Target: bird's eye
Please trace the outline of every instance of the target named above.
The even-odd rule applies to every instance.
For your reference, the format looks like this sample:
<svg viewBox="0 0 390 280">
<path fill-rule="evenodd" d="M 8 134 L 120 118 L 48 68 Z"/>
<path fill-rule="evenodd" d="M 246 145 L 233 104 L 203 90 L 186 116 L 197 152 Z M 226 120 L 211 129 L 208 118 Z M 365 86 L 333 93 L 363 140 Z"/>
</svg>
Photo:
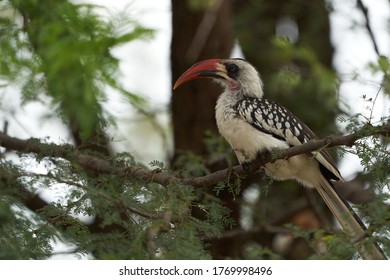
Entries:
<svg viewBox="0 0 390 280">
<path fill-rule="evenodd" d="M 235 64 L 228 64 L 227 66 L 226 64 L 226 69 L 229 76 L 233 78 L 235 78 L 237 75 L 239 71 L 239 67 Z"/>
</svg>

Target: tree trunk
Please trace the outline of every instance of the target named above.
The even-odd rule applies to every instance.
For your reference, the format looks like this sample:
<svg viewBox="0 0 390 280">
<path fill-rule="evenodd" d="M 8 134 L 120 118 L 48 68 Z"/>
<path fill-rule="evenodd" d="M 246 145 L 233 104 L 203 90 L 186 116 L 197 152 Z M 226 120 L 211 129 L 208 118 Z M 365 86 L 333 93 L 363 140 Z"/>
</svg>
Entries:
<svg viewBox="0 0 390 280">
<path fill-rule="evenodd" d="M 210 7 L 203 9 L 190 7 L 190 1 L 176 0 L 172 0 L 172 22 L 173 32 L 171 46 L 172 83 L 174 83 L 184 71 L 197 61 L 210 58 L 229 57 L 233 46 L 231 5 L 230 1 L 217 1 Z M 209 81 L 203 81 L 183 85 L 172 94 L 171 101 L 172 118 L 174 135 L 175 155 L 181 151 L 189 151 L 199 154 L 205 154 L 206 150 L 203 141 L 205 135 L 205 131 L 209 130 L 216 131 L 216 126 L 214 114 L 214 109 L 220 89 Z"/>
</svg>

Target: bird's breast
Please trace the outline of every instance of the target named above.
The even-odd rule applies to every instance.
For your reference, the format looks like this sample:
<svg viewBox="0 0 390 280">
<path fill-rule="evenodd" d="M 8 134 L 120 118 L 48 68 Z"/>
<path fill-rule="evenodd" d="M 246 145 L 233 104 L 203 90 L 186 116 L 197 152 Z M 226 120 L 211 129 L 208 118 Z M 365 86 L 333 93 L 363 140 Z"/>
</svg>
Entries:
<svg viewBox="0 0 390 280">
<path fill-rule="evenodd" d="M 276 148 L 284 149 L 290 146 L 284 141 L 276 139 L 271 135 L 260 131 L 254 127 L 244 119 L 242 117 L 238 116 L 234 108 L 234 100 L 221 96 L 218 101 L 216 107 L 216 121 L 220 133 L 227 141 L 235 152 L 240 163 L 254 160 L 259 152 Z"/>
</svg>

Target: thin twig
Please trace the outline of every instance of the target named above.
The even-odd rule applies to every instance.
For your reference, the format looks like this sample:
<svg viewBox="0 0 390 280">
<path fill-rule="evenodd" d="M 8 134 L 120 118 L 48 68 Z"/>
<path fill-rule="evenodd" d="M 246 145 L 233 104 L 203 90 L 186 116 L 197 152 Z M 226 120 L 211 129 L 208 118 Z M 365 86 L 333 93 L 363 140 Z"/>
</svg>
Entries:
<svg viewBox="0 0 390 280">
<path fill-rule="evenodd" d="M 361 0 L 357 0 L 357 5 L 362 12 L 365 19 L 365 26 L 367 30 L 371 40 L 373 44 L 374 49 L 378 57 L 380 57 L 381 56 L 379 50 L 378 45 L 375 38 L 374 34 L 372 30 L 367 8 L 363 3 Z"/>
<path fill-rule="evenodd" d="M 371 122 L 373 118 L 373 114 L 375 105 L 380 92 L 382 90 L 382 86 L 380 86 L 377 92 L 373 101 L 371 111 L 370 110 L 369 122 Z"/>
</svg>

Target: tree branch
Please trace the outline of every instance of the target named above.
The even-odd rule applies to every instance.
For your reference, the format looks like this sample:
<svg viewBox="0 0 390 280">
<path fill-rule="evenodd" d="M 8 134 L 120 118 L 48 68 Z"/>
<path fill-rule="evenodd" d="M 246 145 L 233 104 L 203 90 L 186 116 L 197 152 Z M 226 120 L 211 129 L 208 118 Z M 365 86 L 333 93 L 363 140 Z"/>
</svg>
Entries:
<svg viewBox="0 0 390 280">
<path fill-rule="evenodd" d="M 274 155 L 269 152 L 264 154 L 251 165 L 249 172 L 254 172 L 260 167 L 269 162 L 279 159 L 288 158 L 300 154 L 309 153 L 326 147 L 343 146 L 353 146 L 357 140 L 370 136 L 380 135 L 387 136 L 390 134 L 390 124 L 386 124 L 379 126 L 366 125 L 356 132 L 343 136 L 328 136 L 322 139 L 314 140 L 307 143 L 284 150 L 280 150 Z M 238 165 L 231 168 L 218 171 L 202 177 L 183 179 L 182 183 L 198 187 L 206 187 L 227 179 L 231 174 L 235 174 L 239 176 L 245 175 L 248 171 L 243 170 L 242 166 Z"/>
<path fill-rule="evenodd" d="M 48 157 L 60 157 L 76 163 L 88 170 L 100 173 L 112 174 L 124 178 L 129 177 L 156 183 L 166 186 L 172 183 L 190 185 L 194 187 L 207 187 L 231 178 L 233 176 L 245 176 L 248 172 L 238 165 L 209 174 L 204 176 L 191 178 L 183 178 L 165 171 L 153 170 L 138 166 L 129 166 L 117 167 L 109 161 L 78 151 L 68 144 L 62 145 L 43 143 L 36 139 L 23 140 L 18 138 L 12 137 L 0 132 L 0 146 L 10 150 L 27 153 L 33 153 Z M 365 137 L 379 135 L 387 136 L 390 135 L 390 124 L 385 124 L 380 126 L 375 126 L 367 125 L 355 132 L 344 136 L 329 136 L 322 139 L 314 140 L 299 146 L 292 147 L 288 149 L 279 151 L 273 154 L 269 152 L 264 154 L 252 164 L 249 172 L 253 172 L 266 163 L 279 159 L 288 158 L 299 154 L 308 153 L 327 147 L 342 146 L 350 146 L 354 145 L 356 141 Z"/>
</svg>

